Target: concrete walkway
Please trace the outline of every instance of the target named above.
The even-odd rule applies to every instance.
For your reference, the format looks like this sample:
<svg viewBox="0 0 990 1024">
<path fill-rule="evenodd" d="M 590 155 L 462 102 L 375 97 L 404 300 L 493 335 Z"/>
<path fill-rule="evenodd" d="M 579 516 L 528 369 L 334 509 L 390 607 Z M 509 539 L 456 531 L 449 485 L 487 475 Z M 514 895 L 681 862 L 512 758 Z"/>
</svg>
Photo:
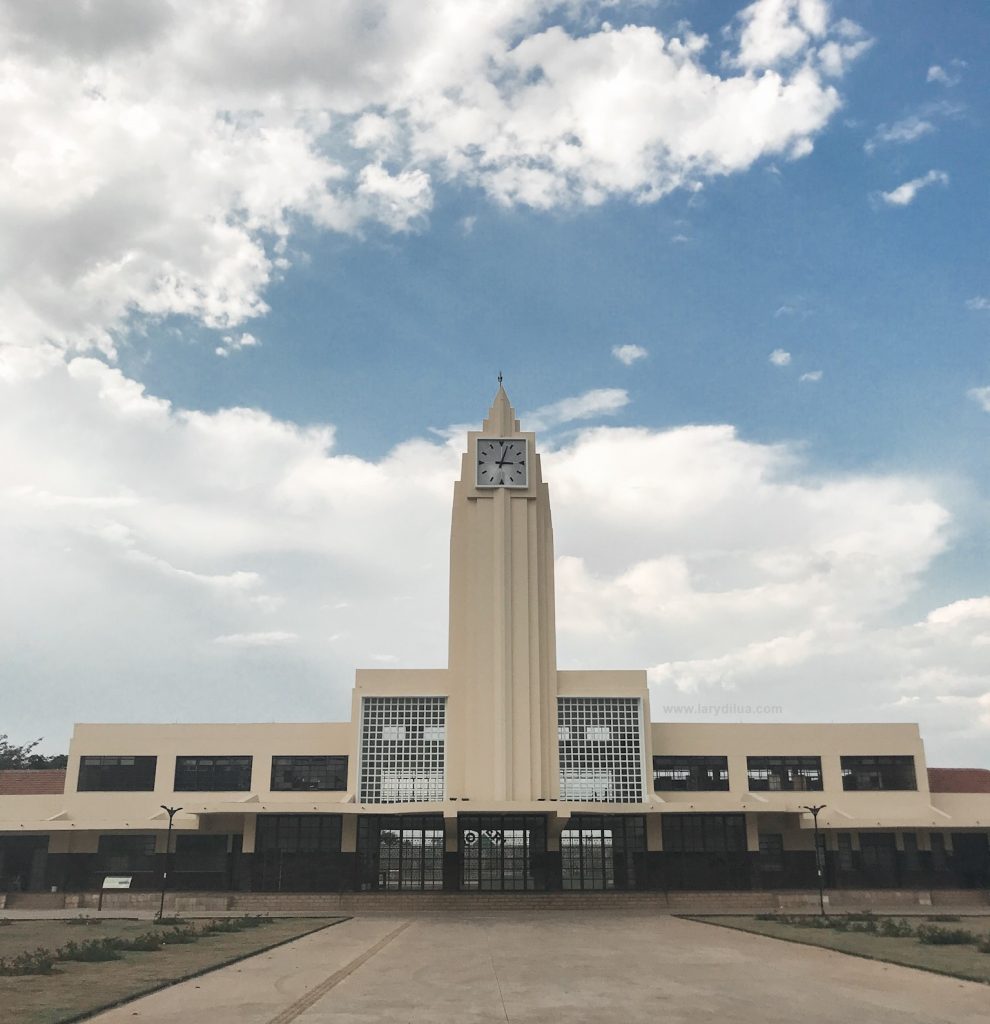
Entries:
<svg viewBox="0 0 990 1024">
<path fill-rule="evenodd" d="M 990 1017 L 990 987 L 707 925 L 644 913 L 502 912 L 490 914 L 359 917 L 225 969 L 182 984 L 93 1018 L 101 1024 L 331 1024 L 522 1022 L 529 1024 L 562 1021 L 566 1024 L 795 1024 L 850 1024 L 985 1024 Z"/>
</svg>

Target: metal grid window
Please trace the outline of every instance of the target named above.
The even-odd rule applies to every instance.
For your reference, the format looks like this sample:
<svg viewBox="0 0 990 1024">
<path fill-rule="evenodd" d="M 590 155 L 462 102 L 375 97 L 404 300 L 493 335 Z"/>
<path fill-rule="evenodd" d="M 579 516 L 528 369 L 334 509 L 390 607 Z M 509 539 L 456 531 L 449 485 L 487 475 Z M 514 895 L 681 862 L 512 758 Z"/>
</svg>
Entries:
<svg viewBox="0 0 990 1024">
<path fill-rule="evenodd" d="M 396 890 L 439 890 L 443 888 L 443 863 L 445 844 L 444 821 L 442 815 L 380 816 L 363 816 L 358 819 L 358 853 L 360 861 L 362 889 Z"/>
<path fill-rule="evenodd" d="M 613 803 L 641 802 L 644 798 L 640 700 L 633 698 L 606 698 L 562 697 L 558 699 L 560 786 L 561 800 Z"/>
<path fill-rule="evenodd" d="M 98 841 L 97 870 L 109 874 L 153 871 L 157 867 L 155 858 L 156 838 L 154 834 L 129 834 L 125 835 L 101 835 Z"/>
<path fill-rule="evenodd" d="M 546 888 L 540 867 L 546 852 L 546 818 L 541 815 L 459 815 L 461 873 L 460 886 L 465 890 L 504 891 L 526 891 Z"/>
<path fill-rule="evenodd" d="M 887 755 L 883 756 L 841 756 L 842 781 L 844 790 L 917 790 L 917 785 L 914 758 L 910 755 Z"/>
<path fill-rule="evenodd" d="M 257 818 L 256 851 L 261 854 L 272 852 L 293 853 L 337 853 L 341 850 L 342 819 L 340 815 L 309 814 L 297 815 L 259 814 Z"/>
<path fill-rule="evenodd" d="M 661 816 L 663 851 L 668 852 L 697 852 L 718 853 L 746 851 L 746 833 L 745 816 L 741 814 L 665 814 Z"/>
<path fill-rule="evenodd" d="M 348 756 L 326 755 L 324 756 L 274 756 L 272 762 L 271 791 L 309 790 L 316 791 L 342 791 L 346 790 Z"/>
<path fill-rule="evenodd" d="M 758 756 L 747 758 L 748 787 L 750 791 L 819 791 L 823 790 L 821 758 L 817 756 L 778 757 Z"/>
<path fill-rule="evenodd" d="M 252 756 L 209 756 L 193 757 L 181 756 L 176 758 L 174 790 L 178 792 L 194 791 L 219 792 L 250 791 L 251 786 Z"/>
<path fill-rule="evenodd" d="M 131 791 L 154 791 L 157 758 L 153 756 L 83 756 L 80 760 L 78 783 L 78 791 L 98 792 Z"/>
<path fill-rule="evenodd" d="M 723 756 L 653 756 L 653 770 L 654 788 L 657 791 L 729 791 L 729 781 L 727 757 Z"/>
<path fill-rule="evenodd" d="M 362 703 L 359 798 L 362 803 L 440 802 L 444 797 L 445 748 L 445 697 L 364 697 Z"/>
<path fill-rule="evenodd" d="M 572 818 L 561 834 L 560 843 L 563 890 L 588 890 L 633 889 L 636 882 L 635 857 L 645 852 L 645 819 L 641 816 L 605 815 L 580 815 Z"/>
</svg>

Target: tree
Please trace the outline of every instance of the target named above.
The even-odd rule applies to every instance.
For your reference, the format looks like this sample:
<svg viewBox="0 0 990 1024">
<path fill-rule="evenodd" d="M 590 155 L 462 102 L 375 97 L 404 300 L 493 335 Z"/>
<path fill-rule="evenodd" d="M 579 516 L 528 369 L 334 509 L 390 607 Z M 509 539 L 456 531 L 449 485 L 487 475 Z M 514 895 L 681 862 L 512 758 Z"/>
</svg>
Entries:
<svg viewBox="0 0 990 1024">
<path fill-rule="evenodd" d="M 64 768 L 67 763 L 67 755 L 45 755 L 32 752 L 43 739 L 39 738 L 26 744 L 15 744 L 10 742 L 7 734 L 0 734 L 0 769 L 27 769 Z"/>
</svg>

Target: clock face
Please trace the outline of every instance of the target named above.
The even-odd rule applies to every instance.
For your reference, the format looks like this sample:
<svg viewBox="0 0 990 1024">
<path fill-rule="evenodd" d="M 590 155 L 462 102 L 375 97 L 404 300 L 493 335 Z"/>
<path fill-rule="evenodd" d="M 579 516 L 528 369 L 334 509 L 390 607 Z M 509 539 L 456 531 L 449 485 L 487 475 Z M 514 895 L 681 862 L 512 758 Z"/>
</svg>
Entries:
<svg viewBox="0 0 990 1024">
<path fill-rule="evenodd" d="M 526 487 L 528 482 L 527 473 L 527 444 L 525 440 L 517 439 L 503 439 L 479 438 L 477 442 L 477 487 Z"/>
</svg>

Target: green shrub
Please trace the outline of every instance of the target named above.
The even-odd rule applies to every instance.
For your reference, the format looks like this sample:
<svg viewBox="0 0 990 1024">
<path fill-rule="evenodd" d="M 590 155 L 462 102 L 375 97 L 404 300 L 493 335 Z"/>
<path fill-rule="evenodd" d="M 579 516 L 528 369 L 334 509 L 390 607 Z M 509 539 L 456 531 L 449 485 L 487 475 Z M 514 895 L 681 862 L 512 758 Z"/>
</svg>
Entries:
<svg viewBox="0 0 990 1024">
<path fill-rule="evenodd" d="M 978 942 L 977 948 L 979 952 L 990 954 L 990 933 Z"/>
<path fill-rule="evenodd" d="M 12 919 L 6 918 L 0 918 L 0 927 L 10 926 L 14 923 Z"/>
<path fill-rule="evenodd" d="M 922 944 L 939 945 L 959 945 L 972 943 L 977 939 L 973 932 L 963 929 L 945 929 L 930 925 L 920 925 L 916 933 L 919 940 Z"/>
<path fill-rule="evenodd" d="M 194 927 L 176 927 L 163 931 L 161 934 L 162 941 L 167 944 L 186 944 L 194 942 L 200 937 L 200 932 Z"/>
<path fill-rule="evenodd" d="M 64 961 L 91 962 L 100 962 L 122 959 L 117 947 L 117 940 L 111 938 L 86 940 L 80 943 L 71 941 L 55 951 L 56 959 Z"/>
<path fill-rule="evenodd" d="M 118 949 L 130 951 L 156 951 L 162 948 L 163 939 L 160 933 L 150 931 L 128 938 L 121 938 L 116 941 Z"/>
<path fill-rule="evenodd" d="M 889 919 L 885 919 L 880 922 L 878 930 L 878 934 L 885 937 L 912 937 L 914 934 L 914 930 L 910 923 L 905 920 Z"/>
<path fill-rule="evenodd" d="M 220 919 L 208 921 L 202 926 L 201 930 L 204 935 L 239 932 L 244 926 L 239 923 L 237 919 L 232 918 L 230 919 Z"/>
<path fill-rule="evenodd" d="M 854 922 L 860 922 L 875 921 L 876 917 L 875 912 L 868 910 L 861 910 L 863 911 L 846 914 L 846 920 Z"/>
<path fill-rule="evenodd" d="M 958 915 L 946 914 L 935 914 L 933 915 L 927 915 L 925 919 L 928 921 L 937 922 L 958 922 L 962 919 Z"/>
<path fill-rule="evenodd" d="M 157 925 L 171 926 L 176 925 L 184 925 L 188 923 L 186 919 L 183 919 L 177 916 L 165 916 L 167 917 L 156 918 L 153 923 Z"/>
<path fill-rule="evenodd" d="M 102 920 L 94 918 L 73 918 L 65 921 L 63 923 L 70 926 L 96 926 L 104 924 Z"/>
<path fill-rule="evenodd" d="M 263 917 L 259 915 L 246 915 L 239 918 L 233 919 L 243 928 L 255 928 L 261 926 L 266 925 L 271 923 L 271 919 L 267 917 Z"/>
<path fill-rule="evenodd" d="M 51 974 L 57 958 L 56 953 L 49 949 L 40 946 L 38 949 L 21 953 L 10 959 L 0 958 L 0 976 L 15 976 Z"/>
</svg>

